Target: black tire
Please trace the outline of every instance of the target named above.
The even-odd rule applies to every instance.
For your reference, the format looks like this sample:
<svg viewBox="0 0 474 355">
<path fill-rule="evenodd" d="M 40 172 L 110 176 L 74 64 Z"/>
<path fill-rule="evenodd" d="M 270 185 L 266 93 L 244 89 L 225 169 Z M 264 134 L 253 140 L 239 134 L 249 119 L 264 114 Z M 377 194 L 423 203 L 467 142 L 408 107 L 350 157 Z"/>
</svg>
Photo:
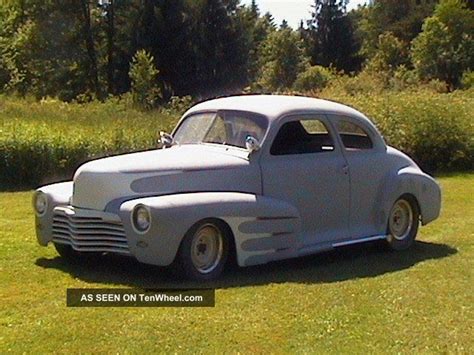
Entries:
<svg viewBox="0 0 474 355">
<path fill-rule="evenodd" d="M 62 258 L 69 261 L 76 261 L 80 259 L 80 253 L 76 251 L 69 245 L 54 243 L 54 246 L 57 252 L 61 257 Z"/>
<path fill-rule="evenodd" d="M 99 254 L 97 253 L 85 253 L 79 252 L 75 250 L 69 245 L 64 244 L 54 243 L 54 246 L 59 255 L 65 260 L 71 263 L 77 263 L 82 262 L 86 260 L 91 260 Z"/>
<path fill-rule="evenodd" d="M 390 248 L 397 251 L 405 250 L 409 248 L 414 244 L 417 234 L 419 225 L 420 211 L 416 199 L 411 195 L 406 194 L 399 197 L 395 202 L 390 211 L 387 226 L 387 243 Z"/>
<path fill-rule="evenodd" d="M 181 276 L 193 280 L 212 280 L 218 278 L 224 269 L 229 255 L 231 233 L 228 226 L 222 221 L 215 219 L 206 219 L 198 222 L 190 228 L 183 238 L 174 263 L 174 270 Z M 207 253 L 209 254 L 209 263 L 203 262 L 202 266 L 198 265 L 199 257 Z M 202 242 L 203 234 L 206 238 L 216 239 L 215 247 L 209 243 Z M 215 248 L 216 254 L 215 261 L 212 256 Z M 214 238 L 212 233 L 217 233 Z M 205 260 L 206 258 L 200 258 Z"/>
</svg>

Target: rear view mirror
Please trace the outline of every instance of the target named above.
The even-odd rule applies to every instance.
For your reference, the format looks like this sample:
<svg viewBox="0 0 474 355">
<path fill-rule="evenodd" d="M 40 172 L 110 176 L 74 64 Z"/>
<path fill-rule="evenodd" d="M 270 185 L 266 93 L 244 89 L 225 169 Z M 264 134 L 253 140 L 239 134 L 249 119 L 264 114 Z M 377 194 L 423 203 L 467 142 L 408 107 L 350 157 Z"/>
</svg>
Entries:
<svg viewBox="0 0 474 355">
<path fill-rule="evenodd" d="M 246 149 L 251 153 L 260 149 L 260 144 L 258 140 L 254 137 L 250 135 L 246 137 L 245 145 L 246 143 Z"/>
<path fill-rule="evenodd" d="M 174 140 L 173 136 L 163 131 L 160 131 L 159 136 L 160 134 L 160 137 L 158 141 L 158 144 L 160 148 L 166 148 L 170 147 L 174 144 Z"/>
</svg>

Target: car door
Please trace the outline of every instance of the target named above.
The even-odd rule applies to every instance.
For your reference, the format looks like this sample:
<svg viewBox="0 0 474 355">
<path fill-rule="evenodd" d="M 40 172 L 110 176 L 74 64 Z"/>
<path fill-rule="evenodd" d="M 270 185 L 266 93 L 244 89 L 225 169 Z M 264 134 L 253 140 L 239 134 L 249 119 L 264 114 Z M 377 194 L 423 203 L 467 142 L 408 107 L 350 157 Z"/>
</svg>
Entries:
<svg viewBox="0 0 474 355">
<path fill-rule="evenodd" d="M 287 117 L 282 120 L 277 131 L 260 160 L 262 173 L 263 195 L 274 197 L 291 203 L 298 208 L 302 219 L 302 233 L 300 242 L 304 246 L 341 239 L 349 234 L 349 226 L 350 188 L 346 162 L 338 143 L 336 133 L 332 132 L 325 115 L 299 115 Z"/>
<path fill-rule="evenodd" d="M 386 147 L 377 131 L 372 126 L 357 118 L 346 116 L 328 115 L 329 120 L 335 127 L 348 165 L 351 184 L 350 221 L 350 234 L 353 239 L 385 234 L 383 219 L 380 197 L 382 183 L 389 172 L 389 166 L 386 157 Z"/>
</svg>

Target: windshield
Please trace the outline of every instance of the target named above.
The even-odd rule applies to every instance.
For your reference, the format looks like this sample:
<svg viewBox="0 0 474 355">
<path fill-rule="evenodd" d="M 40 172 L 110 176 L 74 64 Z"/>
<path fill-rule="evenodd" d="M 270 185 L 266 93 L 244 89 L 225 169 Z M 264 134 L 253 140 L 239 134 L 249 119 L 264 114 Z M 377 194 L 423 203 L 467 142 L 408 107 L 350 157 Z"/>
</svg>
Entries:
<svg viewBox="0 0 474 355">
<path fill-rule="evenodd" d="M 225 111 L 202 113 L 192 115 L 185 119 L 180 125 L 174 135 L 175 142 L 179 144 L 185 144 L 208 143 L 228 145 L 245 148 L 246 144 L 246 137 L 252 136 L 261 142 L 266 131 L 268 123 L 265 117 L 255 114 L 243 112 Z"/>
</svg>

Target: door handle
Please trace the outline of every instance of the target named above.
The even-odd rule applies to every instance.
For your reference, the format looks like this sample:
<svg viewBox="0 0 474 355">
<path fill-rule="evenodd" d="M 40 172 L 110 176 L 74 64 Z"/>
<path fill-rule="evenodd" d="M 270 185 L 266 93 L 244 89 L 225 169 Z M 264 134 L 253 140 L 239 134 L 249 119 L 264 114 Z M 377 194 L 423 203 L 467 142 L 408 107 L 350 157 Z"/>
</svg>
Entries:
<svg viewBox="0 0 474 355">
<path fill-rule="evenodd" d="M 346 175 L 347 175 L 349 171 L 349 167 L 346 163 L 342 168 L 343 173 Z"/>
</svg>

